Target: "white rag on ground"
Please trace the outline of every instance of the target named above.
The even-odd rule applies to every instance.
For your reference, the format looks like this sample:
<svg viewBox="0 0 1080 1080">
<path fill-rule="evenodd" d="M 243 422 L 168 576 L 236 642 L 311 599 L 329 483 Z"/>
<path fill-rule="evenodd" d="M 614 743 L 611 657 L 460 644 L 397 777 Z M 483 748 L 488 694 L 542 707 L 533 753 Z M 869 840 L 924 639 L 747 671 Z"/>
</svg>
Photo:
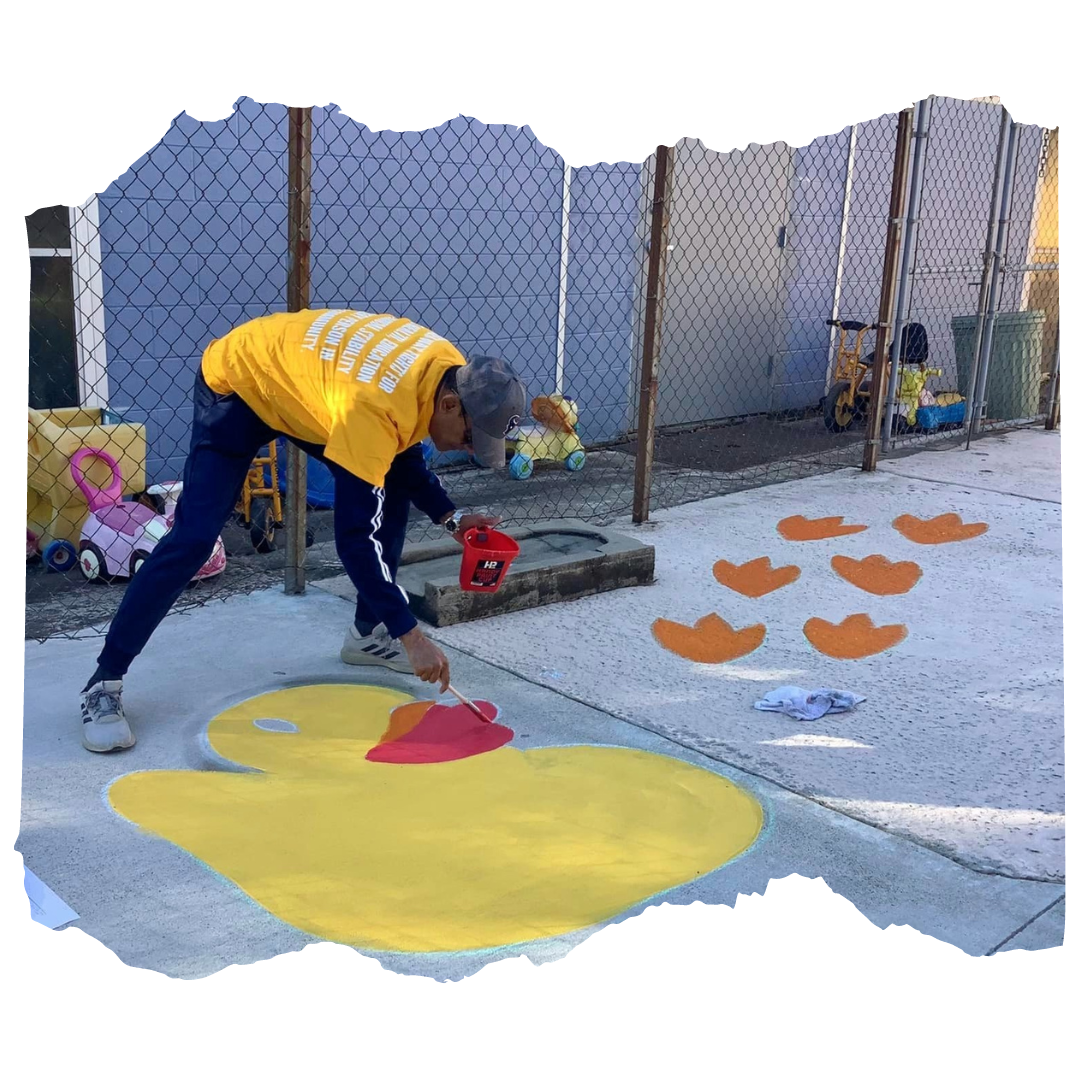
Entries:
<svg viewBox="0 0 1080 1080">
<path fill-rule="evenodd" d="M 755 703 L 754 708 L 761 711 L 782 712 L 795 719 L 805 721 L 815 720 L 829 713 L 846 712 L 865 701 L 865 697 L 848 692 L 826 688 L 820 688 L 809 692 L 799 687 L 784 686 L 770 692 L 761 700 Z"/>
</svg>

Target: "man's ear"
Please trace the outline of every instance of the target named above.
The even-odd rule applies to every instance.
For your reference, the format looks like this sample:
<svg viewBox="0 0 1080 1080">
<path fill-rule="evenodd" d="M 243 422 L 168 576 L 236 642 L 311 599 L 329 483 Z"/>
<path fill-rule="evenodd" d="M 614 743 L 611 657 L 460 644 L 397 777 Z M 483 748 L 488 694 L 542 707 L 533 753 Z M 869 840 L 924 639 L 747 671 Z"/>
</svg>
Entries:
<svg viewBox="0 0 1080 1080">
<path fill-rule="evenodd" d="M 459 397 L 454 391 L 444 391 L 439 400 L 439 407 L 442 412 L 449 413 L 455 412 L 459 405 Z"/>
</svg>

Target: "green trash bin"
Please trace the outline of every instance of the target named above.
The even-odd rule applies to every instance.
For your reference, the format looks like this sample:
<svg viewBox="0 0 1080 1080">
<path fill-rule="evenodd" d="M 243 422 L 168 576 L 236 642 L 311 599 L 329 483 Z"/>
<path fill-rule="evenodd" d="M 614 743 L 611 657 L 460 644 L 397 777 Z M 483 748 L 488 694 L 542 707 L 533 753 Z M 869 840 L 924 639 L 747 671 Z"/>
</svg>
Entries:
<svg viewBox="0 0 1080 1080">
<path fill-rule="evenodd" d="M 1043 330 L 1047 315 L 1042 311 L 999 313 L 995 319 L 989 368 L 986 384 L 986 418 L 992 420 L 1013 420 L 1037 416 L 1039 412 L 1041 389 Z M 974 353 L 978 318 L 974 316 L 962 316 L 951 319 L 956 357 L 959 392 L 966 395 L 969 391 L 971 375 L 975 360 Z"/>
</svg>

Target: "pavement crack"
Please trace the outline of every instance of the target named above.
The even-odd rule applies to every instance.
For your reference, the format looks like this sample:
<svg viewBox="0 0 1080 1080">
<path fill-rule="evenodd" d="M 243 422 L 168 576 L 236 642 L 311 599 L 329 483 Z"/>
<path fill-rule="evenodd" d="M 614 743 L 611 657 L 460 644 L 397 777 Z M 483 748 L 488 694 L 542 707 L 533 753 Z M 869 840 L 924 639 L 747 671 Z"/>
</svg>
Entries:
<svg viewBox="0 0 1080 1080">
<path fill-rule="evenodd" d="M 1065 899 L 1065 892 L 1030 918 L 984 955 L 991 956 L 998 952 L 1011 941 L 1040 918 L 1059 904 L 1063 903 Z"/>
<path fill-rule="evenodd" d="M 1009 491 L 1002 491 L 998 489 L 960 481 L 939 479 L 909 474 L 890 468 L 881 470 L 889 475 L 910 479 L 915 481 L 990 493 L 1006 497 L 1010 497 L 1057 506 L 1062 506 L 1061 499 L 1050 499 L 1037 497 Z"/>
</svg>

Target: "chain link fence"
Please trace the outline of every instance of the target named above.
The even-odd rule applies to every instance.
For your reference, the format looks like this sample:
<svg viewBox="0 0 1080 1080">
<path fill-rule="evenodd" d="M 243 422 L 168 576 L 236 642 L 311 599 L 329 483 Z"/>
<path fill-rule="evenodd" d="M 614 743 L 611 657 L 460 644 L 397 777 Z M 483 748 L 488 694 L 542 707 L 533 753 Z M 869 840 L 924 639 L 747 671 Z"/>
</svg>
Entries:
<svg viewBox="0 0 1080 1080">
<path fill-rule="evenodd" d="M 873 352 L 888 219 L 897 117 L 887 116 L 796 148 L 776 143 L 721 155 L 690 139 L 674 147 L 668 160 L 666 240 L 658 262 L 661 292 L 651 506 L 659 507 L 857 464 L 864 452 L 866 391 L 857 382 L 848 401 L 838 398 L 851 376 L 843 357 L 857 344 L 859 352 Z"/>
<path fill-rule="evenodd" d="M 322 308 L 391 312 L 442 334 L 468 355 L 501 354 L 520 372 L 537 407 L 501 474 L 485 471 L 463 456 L 432 454 L 432 462 L 458 506 L 500 512 L 510 524 L 575 517 L 601 523 L 708 496 L 862 463 L 874 414 L 888 417 L 883 452 L 1053 414 L 1057 368 L 1056 132 L 1014 125 L 999 105 L 937 98 L 794 148 L 776 144 L 720 154 L 691 139 L 659 150 L 645 162 L 570 168 L 528 130 L 459 117 L 426 132 L 374 132 L 331 107 L 307 110 L 241 100 L 228 120 L 203 124 L 181 114 L 158 145 L 82 208 L 48 207 L 27 218 L 31 271 L 28 473 L 27 637 L 97 632 L 114 613 L 127 579 L 167 525 L 187 453 L 194 376 L 207 343 L 245 321 L 277 311 Z M 325 467 L 281 441 L 263 449 L 222 537 L 226 565 L 208 565 L 179 602 L 182 607 L 283 581 L 289 590 L 342 571 L 333 546 L 333 486 Z M 912 372 L 943 402 L 936 417 L 922 395 L 918 424 L 909 426 Z M 875 351 L 895 378 L 882 380 L 880 408 L 872 398 Z M 408 533 L 415 541 L 438 533 L 417 515 Z M 575 430 L 553 441 L 549 425 L 569 415 Z M 962 398 L 960 427 L 948 412 L 949 391 Z"/>
<path fill-rule="evenodd" d="M 998 102 L 932 98 L 918 105 L 910 185 L 906 195 L 905 257 L 897 295 L 897 324 L 914 344 L 891 382 L 887 415 L 890 449 L 915 449 L 934 441 L 969 443 L 972 435 L 1046 420 L 1050 413 L 1059 317 L 1057 263 L 1056 132 L 1015 123 Z"/>
</svg>

